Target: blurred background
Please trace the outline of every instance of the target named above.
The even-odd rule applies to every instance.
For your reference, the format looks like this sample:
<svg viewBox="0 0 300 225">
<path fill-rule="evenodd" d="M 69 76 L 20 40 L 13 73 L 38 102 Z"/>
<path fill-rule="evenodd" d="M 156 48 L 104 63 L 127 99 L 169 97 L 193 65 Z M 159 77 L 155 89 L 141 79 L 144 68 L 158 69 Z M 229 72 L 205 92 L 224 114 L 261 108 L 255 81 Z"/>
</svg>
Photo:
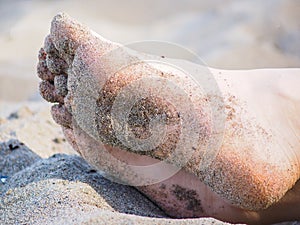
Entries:
<svg viewBox="0 0 300 225">
<path fill-rule="evenodd" d="M 49 32 L 51 19 L 59 12 L 63 11 L 85 24 L 101 35 L 113 41 L 125 44 L 136 41 L 147 40 L 158 40 L 176 43 L 193 51 L 199 55 L 205 63 L 212 67 L 228 69 L 244 69 L 274 67 L 300 67 L 300 0 L 205 0 L 111 0 L 107 1 L 73 0 L 0 0 L 0 110 L 22 101 L 39 101 L 37 89 L 39 80 L 36 74 L 37 55 L 45 37 Z"/>
</svg>

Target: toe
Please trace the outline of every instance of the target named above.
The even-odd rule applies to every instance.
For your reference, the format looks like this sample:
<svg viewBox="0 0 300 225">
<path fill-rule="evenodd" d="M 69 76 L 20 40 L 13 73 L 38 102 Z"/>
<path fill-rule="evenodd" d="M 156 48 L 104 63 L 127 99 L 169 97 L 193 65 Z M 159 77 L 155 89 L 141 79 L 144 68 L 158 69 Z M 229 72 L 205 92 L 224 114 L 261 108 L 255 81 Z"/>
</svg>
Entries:
<svg viewBox="0 0 300 225">
<path fill-rule="evenodd" d="M 61 56 L 69 63 L 73 60 L 75 53 L 76 49 L 81 45 L 87 42 L 92 36 L 90 30 L 76 21 L 72 19 L 67 15 L 63 13 L 59 13 L 61 14 L 56 15 L 52 21 L 51 26 L 51 38 L 55 47 L 58 51 Z"/>
<path fill-rule="evenodd" d="M 67 128 L 71 128 L 72 122 L 72 116 L 63 105 L 58 104 L 51 106 L 51 114 L 55 122 L 60 125 Z"/>
<path fill-rule="evenodd" d="M 44 50 L 46 54 L 44 57 L 46 61 L 47 66 L 50 72 L 56 74 L 66 73 L 68 71 L 66 71 L 68 67 L 67 63 L 59 56 L 59 53 L 57 49 L 56 49 L 50 36 L 48 35 L 45 39 L 44 46 Z"/>
<path fill-rule="evenodd" d="M 46 59 L 47 55 L 43 48 L 41 48 L 39 54 L 39 60 L 37 68 L 37 73 L 40 79 L 41 78 L 43 80 L 52 81 L 54 80 L 55 74 L 48 70 Z"/>
<path fill-rule="evenodd" d="M 44 49 L 47 54 L 54 55 L 58 55 L 59 52 L 58 51 L 55 47 L 55 45 L 54 45 L 50 35 L 49 35 L 45 38 L 44 43 Z"/>
<path fill-rule="evenodd" d="M 48 54 L 46 57 L 46 63 L 48 68 L 51 73 L 55 74 L 59 74 L 64 73 L 66 74 L 67 70 L 68 67 L 66 62 L 57 56 Z"/>
<path fill-rule="evenodd" d="M 41 96 L 47 101 L 53 103 L 57 102 L 63 104 L 64 102 L 64 97 L 60 95 L 57 94 L 55 88 L 53 84 L 52 84 L 48 81 L 42 81 L 41 83 L 40 81 L 39 89 Z"/>
</svg>

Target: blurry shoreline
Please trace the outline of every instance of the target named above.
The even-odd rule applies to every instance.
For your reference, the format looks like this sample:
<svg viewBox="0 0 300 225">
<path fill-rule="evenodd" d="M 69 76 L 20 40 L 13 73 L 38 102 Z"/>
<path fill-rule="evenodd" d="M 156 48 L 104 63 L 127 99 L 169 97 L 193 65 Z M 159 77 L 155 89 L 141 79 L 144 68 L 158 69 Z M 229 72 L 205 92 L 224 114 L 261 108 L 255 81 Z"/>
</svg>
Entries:
<svg viewBox="0 0 300 225">
<path fill-rule="evenodd" d="M 65 12 L 75 19 L 83 23 L 107 39 L 124 44 L 145 40 L 157 40 L 177 44 L 194 52 L 210 67 L 225 69 L 246 69 L 300 67 L 300 0 L 244 0 L 213 0 L 209 1 L 183 0 L 128 0 L 94 1 L 66 0 L 62 1 L 18 0 L 0 1 L 0 153 L 1 178 L 0 183 L 0 195 L 8 204 L 3 206 L 0 200 L 0 220 L 13 223 L 59 224 L 121 224 L 216 224 L 223 225 L 228 224 L 211 218 L 185 219 L 181 220 L 148 218 L 156 213 L 158 217 L 166 216 L 142 194 L 137 198 L 136 190 L 130 186 L 123 187 L 107 182 L 101 175 L 80 158 L 67 142 L 60 127 L 52 119 L 50 113 L 50 104 L 42 100 L 38 92 L 39 79 L 36 72 L 37 56 L 45 38 L 49 33 L 51 19 L 59 12 Z M 288 222 L 283 224 L 300 224 L 300 222 Z"/>
<path fill-rule="evenodd" d="M 222 1 L 218 0 L 206 1 L 187 0 L 145 1 L 134 0 L 124 1 L 113 0 L 109 1 L 87 1 L 83 4 L 80 0 L 50 1 L 40 1 L 36 0 L 20 1 L 0 1 L 0 48 L 0 100 L 17 101 L 27 100 L 37 95 L 37 87 L 39 80 L 36 74 L 37 55 L 45 37 L 49 33 L 50 23 L 54 15 L 59 12 L 64 11 L 74 18 L 83 23 L 107 39 L 124 44 L 144 40 L 156 40 L 174 43 L 189 49 L 194 52 L 209 66 L 222 69 L 245 69 L 287 67 L 300 67 L 300 2 L 293 0 L 262 1 L 258 0 L 248 1 L 228 0 Z"/>
</svg>

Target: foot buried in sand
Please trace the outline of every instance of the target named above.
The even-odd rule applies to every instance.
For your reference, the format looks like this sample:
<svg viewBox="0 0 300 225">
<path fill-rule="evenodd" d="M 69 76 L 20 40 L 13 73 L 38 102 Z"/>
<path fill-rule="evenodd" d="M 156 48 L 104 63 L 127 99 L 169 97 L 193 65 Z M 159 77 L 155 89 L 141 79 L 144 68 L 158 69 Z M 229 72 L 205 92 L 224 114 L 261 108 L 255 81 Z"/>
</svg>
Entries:
<svg viewBox="0 0 300 225">
<path fill-rule="evenodd" d="M 62 126 L 65 135 L 70 144 L 89 162 L 96 167 L 106 172 L 111 179 L 134 186 L 150 198 L 170 215 L 176 217 L 199 217 L 208 216 L 230 222 L 252 223 L 260 224 L 300 219 L 300 183 L 296 183 L 300 176 L 300 153 L 299 146 L 300 122 L 297 116 L 300 110 L 298 87 L 294 86 L 299 82 L 300 69 L 275 69 L 240 71 L 217 70 L 183 60 L 170 59 L 160 56 L 148 55 L 106 40 L 64 14 L 59 14 L 53 19 L 50 34 L 39 54 L 38 75 L 43 80 L 40 84 L 40 94 L 49 102 L 57 103 L 52 108 L 52 115 L 55 121 Z"/>
</svg>

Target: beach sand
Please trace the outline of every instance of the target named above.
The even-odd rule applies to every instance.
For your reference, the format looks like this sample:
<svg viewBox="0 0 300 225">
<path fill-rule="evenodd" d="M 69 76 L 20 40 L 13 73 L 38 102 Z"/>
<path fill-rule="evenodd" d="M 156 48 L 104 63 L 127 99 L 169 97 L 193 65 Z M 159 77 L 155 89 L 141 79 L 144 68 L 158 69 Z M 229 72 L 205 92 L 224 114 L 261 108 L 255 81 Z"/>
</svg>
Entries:
<svg viewBox="0 0 300 225">
<path fill-rule="evenodd" d="M 45 37 L 49 32 L 50 22 L 57 13 L 63 11 L 85 24 L 108 39 L 124 44 L 144 40 L 159 40 L 178 44 L 193 51 L 209 66 L 227 69 L 244 69 L 272 67 L 300 67 L 300 2 L 296 0 L 283 0 L 267 1 L 253 0 L 246 1 L 230 0 L 220 1 L 216 0 L 208 1 L 187 0 L 143 1 L 138 0 L 118 1 L 83 1 L 76 0 L 54 1 L 13 1 L 0 1 L 0 174 L 1 178 L 0 187 L 1 202 L 0 207 L 0 224 L 28 223 L 33 224 L 184 224 L 226 224 L 211 218 L 177 220 L 168 218 L 161 210 L 133 188 L 117 184 L 111 183 L 79 157 L 66 141 L 59 126 L 55 124 L 49 113 L 50 105 L 40 98 L 37 89 L 39 80 L 36 74 L 37 55 Z M 297 223 L 290 221 L 289 225 Z"/>
<path fill-rule="evenodd" d="M 211 218 L 195 219 L 171 219 L 147 198 L 134 188 L 112 182 L 104 177 L 102 172 L 97 171 L 74 152 L 64 139 L 59 126 L 49 119 L 49 108 L 41 103 L 38 107 L 27 102 L 26 106 L 10 113 L 7 119 L 0 120 L 0 169 L 1 173 L 0 190 L 0 218 L 1 224 L 175 224 L 228 224 Z M 31 150 L 28 146 L 32 146 Z"/>
<path fill-rule="evenodd" d="M 212 218 L 186 219 L 174 219 L 170 218 L 146 197 L 132 187 L 114 183 L 107 179 L 102 171 L 97 171 L 74 152 L 64 138 L 59 127 L 50 118 L 48 105 L 27 102 L 22 106 L 15 106 L 19 109 L 13 109 L 6 118 L 0 120 L 0 194 L 1 198 L 0 205 L 0 218 L 1 224 L 127 224 L 148 224 L 191 225 L 208 224 L 222 225 L 229 224 Z M 280 225 L 299 225 L 300 222 L 287 222 Z"/>
</svg>

